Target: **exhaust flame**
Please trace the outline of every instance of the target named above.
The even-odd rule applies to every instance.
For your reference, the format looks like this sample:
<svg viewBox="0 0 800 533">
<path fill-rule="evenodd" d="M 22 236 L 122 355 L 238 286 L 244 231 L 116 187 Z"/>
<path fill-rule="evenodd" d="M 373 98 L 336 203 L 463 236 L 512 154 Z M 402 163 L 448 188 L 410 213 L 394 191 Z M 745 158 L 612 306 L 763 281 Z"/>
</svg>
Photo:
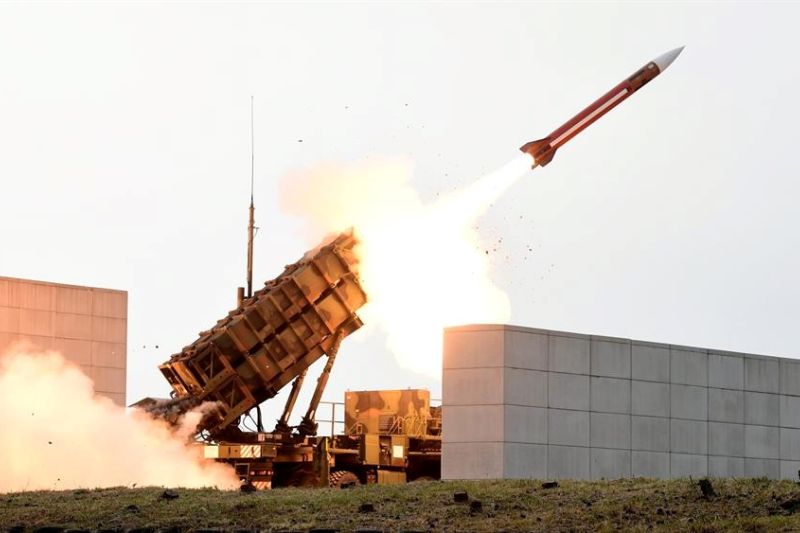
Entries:
<svg viewBox="0 0 800 533">
<path fill-rule="evenodd" d="M 164 486 L 238 488 L 238 479 L 229 467 L 202 459 L 202 452 L 186 440 L 202 416 L 202 409 L 188 413 L 177 431 L 137 410 L 126 411 L 108 399 L 94 395 L 92 380 L 57 352 L 29 353 L 23 348 L 13 348 L 0 357 L 0 444 L 0 492 L 120 486 Z"/>
<path fill-rule="evenodd" d="M 461 190 L 430 204 L 424 204 L 410 183 L 411 172 L 407 162 L 391 162 L 345 166 L 321 166 L 289 176 L 283 183 L 281 199 L 285 210 L 304 218 L 312 240 L 325 233 L 339 232 L 353 226 L 360 242 L 356 250 L 360 260 L 359 274 L 370 301 L 360 314 L 367 324 L 374 323 L 387 334 L 387 344 L 402 366 L 439 379 L 441 370 L 442 328 L 456 324 L 503 322 L 510 318 L 510 308 L 507 295 L 490 281 L 488 257 L 479 247 L 479 235 L 472 228 L 474 221 L 521 176 L 531 169 L 532 160 L 526 153 Z"/>
</svg>

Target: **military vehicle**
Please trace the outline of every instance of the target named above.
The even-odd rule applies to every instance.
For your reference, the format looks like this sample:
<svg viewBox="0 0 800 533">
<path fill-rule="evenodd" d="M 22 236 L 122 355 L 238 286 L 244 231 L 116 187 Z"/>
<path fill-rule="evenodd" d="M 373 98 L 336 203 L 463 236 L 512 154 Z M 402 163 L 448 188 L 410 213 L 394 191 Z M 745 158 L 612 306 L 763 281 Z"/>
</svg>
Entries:
<svg viewBox="0 0 800 533">
<path fill-rule="evenodd" d="M 430 406 L 430 395 L 427 390 L 410 389 L 406 390 L 356 391 L 345 393 L 345 433 L 332 437 L 330 450 L 332 471 L 329 482 L 333 486 L 342 486 L 348 483 L 403 483 L 410 480 L 438 479 L 440 475 L 441 435 L 441 408 Z"/>
<path fill-rule="evenodd" d="M 310 252 L 246 299 L 240 290 L 239 305 L 211 329 L 159 367 L 172 388 L 170 400 L 145 399 L 133 405 L 175 424 L 188 410 L 201 409 L 204 415 L 196 431 L 207 458 L 232 464 L 243 483 L 256 488 L 310 485 L 344 487 L 357 483 L 397 483 L 412 479 L 439 477 L 441 412 L 430 406 L 429 392 L 419 390 L 354 392 L 345 394 L 345 434 L 328 437 L 317 436 L 316 413 L 342 340 L 363 325 L 356 312 L 368 301 L 357 274 L 356 240 L 352 232 L 346 232 Z M 323 356 L 327 357 L 306 413 L 297 427 L 290 426 L 289 421 L 309 367 Z M 293 383 L 281 416 L 272 432 L 264 430 L 258 405 L 274 396 L 289 383 Z M 253 410 L 257 410 L 256 431 L 243 431 L 239 422 Z"/>
</svg>

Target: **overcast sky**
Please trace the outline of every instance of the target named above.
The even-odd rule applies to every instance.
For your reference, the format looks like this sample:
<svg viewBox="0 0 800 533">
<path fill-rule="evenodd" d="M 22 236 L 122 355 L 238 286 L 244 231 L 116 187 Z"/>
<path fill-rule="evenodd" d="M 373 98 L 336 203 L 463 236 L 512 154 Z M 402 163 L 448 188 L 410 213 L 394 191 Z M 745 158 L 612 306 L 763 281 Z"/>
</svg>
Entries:
<svg viewBox="0 0 800 533">
<path fill-rule="evenodd" d="M 800 4 L 430 4 L 316 5 L 0 4 L 0 275 L 121 289 L 129 291 L 128 402 L 169 390 L 155 367 L 216 322 L 235 304 L 235 287 L 243 285 L 250 162 L 250 95 L 255 95 L 256 285 L 273 277 L 309 247 L 300 221 L 280 212 L 277 184 L 287 173 L 320 163 L 402 156 L 413 160 L 416 186 L 425 199 L 465 185 L 514 157 L 520 144 L 542 137 L 653 57 L 682 44 L 687 49 L 665 73 L 558 152 L 553 163 L 523 179 L 479 221 L 481 237 L 492 250 L 492 279 L 509 294 L 514 324 L 800 358 L 797 340 L 800 258 L 798 125 L 800 117 L 798 60 Z M 343 345 L 326 397 L 339 400 L 344 389 L 427 387 L 438 397 L 439 382 L 399 368 L 377 331 L 356 334 Z"/>
</svg>

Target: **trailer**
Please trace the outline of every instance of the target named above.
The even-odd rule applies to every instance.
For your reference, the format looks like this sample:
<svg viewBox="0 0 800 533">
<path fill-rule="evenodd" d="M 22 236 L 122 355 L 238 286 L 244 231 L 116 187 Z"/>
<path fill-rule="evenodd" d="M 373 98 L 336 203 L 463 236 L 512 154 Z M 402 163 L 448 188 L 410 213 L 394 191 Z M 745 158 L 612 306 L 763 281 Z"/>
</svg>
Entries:
<svg viewBox="0 0 800 533">
<path fill-rule="evenodd" d="M 335 488 L 346 488 L 360 484 L 390 484 L 439 479 L 441 458 L 441 407 L 430 407 L 430 391 L 419 389 L 404 390 L 348 391 L 345 395 L 345 432 L 328 436 L 302 436 L 296 433 L 273 432 L 265 433 L 246 433 L 254 442 L 234 442 L 204 443 L 204 457 L 233 465 L 241 480 L 258 488 L 293 486 L 329 486 Z"/>
<path fill-rule="evenodd" d="M 316 414 L 342 340 L 363 325 L 356 312 L 368 301 L 357 274 L 356 239 L 352 232 L 345 232 L 308 253 L 248 298 L 240 298 L 238 307 L 158 368 L 173 389 L 169 400 L 147 398 L 133 405 L 175 424 L 190 410 L 200 408 L 204 414 L 197 428 L 197 437 L 206 458 L 231 464 L 245 486 L 260 489 L 282 486 L 325 486 L 344 487 L 357 483 L 394 483 L 414 479 L 438 478 L 441 431 L 441 412 L 430 406 L 429 392 L 418 390 L 353 392 L 345 394 L 345 434 L 319 437 Z M 310 366 L 325 356 L 326 360 L 305 414 L 297 426 L 290 426 L 290 418 Z M 291 383 L 290 393 L 278 422 L 270 432 L 263 427 L 259 406 Z M 254 409 L 256 413 L 256 431 L 242 430 L 239 422 Z"/>
</svg>

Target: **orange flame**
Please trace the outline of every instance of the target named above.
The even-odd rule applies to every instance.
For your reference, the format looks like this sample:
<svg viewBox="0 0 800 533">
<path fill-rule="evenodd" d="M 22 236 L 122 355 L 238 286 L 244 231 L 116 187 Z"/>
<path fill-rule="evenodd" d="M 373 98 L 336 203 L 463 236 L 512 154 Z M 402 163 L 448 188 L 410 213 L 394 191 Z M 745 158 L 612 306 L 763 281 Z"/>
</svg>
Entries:
<svg viewBox="0 0 800 533">
<path fill-rule="evenodd" d="M 322 166 L 288 176 L 282 185 L 282 204 L 287 211 L 304 217 L 312 242 L 322 234 L 354 228 L 360 242 L 356 250 L 360 261 L 358 270 L 370 301 L 360 314 L 367 324 L 373 323 L 387 334 L 387 344 L 402 366 L 438 378 L 441 372 L 442 329 L 450 325 L 507 321 L 511 315 L 508 297 L 490 280 L 488 259 L 479 246 L 479 235 L 472 228 L 474 221 L 521 176 L 530 170 L 532 159 L 524 154 L 496 171 L 481 178 L 470 186 L 433 203 L 424 204 L 410 183 L 411 172 L 406 162 L 365 163 L 349 166 Z"/>
</svg>

